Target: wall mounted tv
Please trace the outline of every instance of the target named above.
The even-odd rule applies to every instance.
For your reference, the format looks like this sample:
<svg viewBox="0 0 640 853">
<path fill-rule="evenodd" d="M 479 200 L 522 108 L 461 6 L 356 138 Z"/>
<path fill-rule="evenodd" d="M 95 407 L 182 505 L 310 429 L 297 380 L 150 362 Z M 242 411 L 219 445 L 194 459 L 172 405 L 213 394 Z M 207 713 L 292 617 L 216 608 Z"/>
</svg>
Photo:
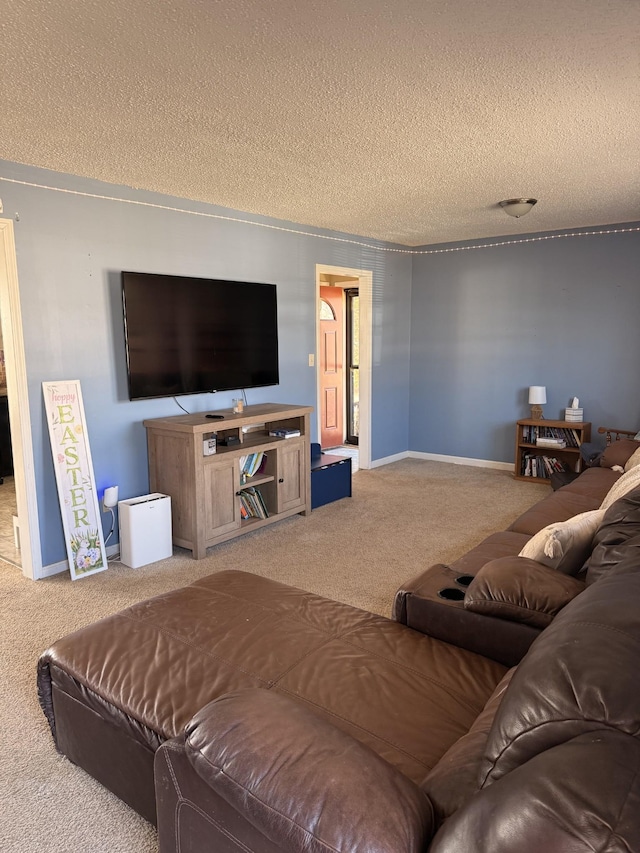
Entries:
<svg viewBox="0 0 640 853">
<path fill-rule="evenodd" d="M 219 391 L 236 390 L 279 384 L 277 307 L 276 285 L 268 284 L 122 271 L 122 284 L 129 395 L 131 400 Z"/>
</svg>

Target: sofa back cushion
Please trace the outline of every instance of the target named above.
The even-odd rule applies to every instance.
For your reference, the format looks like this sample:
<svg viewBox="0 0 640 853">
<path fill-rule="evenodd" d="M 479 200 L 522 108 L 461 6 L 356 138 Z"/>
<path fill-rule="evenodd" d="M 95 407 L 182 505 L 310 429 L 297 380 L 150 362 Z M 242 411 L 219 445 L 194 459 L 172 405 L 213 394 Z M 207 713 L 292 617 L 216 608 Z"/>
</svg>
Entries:
<svg viewBox="0 0 640 853">
<path fill-rule="evenodd" d="M 586 584 L 591 584 L 605 576 L 623 560 L 628 554 L 629 549 L 627 543 L 640 535 L 640 486 L 629 492 L 621 498 L 612 503 L 605 513 L 602 521 L 594 536 L 592 546 L 592 552 L 586 567 Z"/>
<path fill-rule="evenodd" d="M 441 823 L 460 808 L 462 804 L 477 792 L 480 767 L 488 736 L 498 708 L 515 671 L 514 667 L 507 671 L 468 732 L 452 745 L 428 774 L 420 786 L 432 802 L 437 823 Z"/>
<path fill-rule="evenodd" d="M 618 480 L 614 483 L 604 498 L 599 509 L 607 510 L 613 503 L 640 486 L 640 466 L 637 466 L 622 474 Z"/>
<path fill-rule="evenodd" d="M 602 730 L 579 736 L 539 754 L 501 780 L 483 789 L 444 824 L 429 847 L 429 853 L 460 853 L 467 850 L 477 853 L 624 853 L 640 850 L 640 741 L 617 731 Z"/>
<path fill-rule="evenodd" d="M 480 785 L 485 786 L 495 782 L 544 751 L 584 734 L 605 728 L 636 736 L 640 733 L 640 704 L 637 700 L 637 673 L 640 650 L 640 568 L 637 563 L 623 573 L 616 571 L 589 587 L 566 606 L 536 640 L 514 674 L 511 684 L 500 705 L 487 741 L 487 746 L 480 773 Z"/>
<path fill-rule="evenodd" d="M 628 459 L 624 465 L 624 471 L 627 472 L 633 468 L 640 465 L 640 442 L 635 443 L 639 445 L 634 451 L 630 458 Z"/>
</svg>

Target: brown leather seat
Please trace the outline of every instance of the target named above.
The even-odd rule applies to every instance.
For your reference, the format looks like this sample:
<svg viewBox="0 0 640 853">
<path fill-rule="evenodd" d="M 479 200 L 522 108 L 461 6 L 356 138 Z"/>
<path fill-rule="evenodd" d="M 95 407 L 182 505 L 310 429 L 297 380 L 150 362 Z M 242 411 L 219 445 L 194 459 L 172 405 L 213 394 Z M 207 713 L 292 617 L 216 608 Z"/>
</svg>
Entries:
<svg viewBox="0 0 640 853">
<path fill-rule="evenodd" d="M 59 749 L 148 818 L 154 821 L 152 766 L 154 752 L 162 742 L 180 735 L 193 716 L 216 697 L 245 688 L 264 688 L 293 698 L 373 750 L 418 783 L 451 744 L 469 729 L 506 669 L 500 664 L 407 628 L 394 621 L 257 576 L 240 572 L 220 572 L 186 587 L 143 602 L 57 641 L 41 658 L 39 666 L 40 697 Z M 108 739 L 107 755 L 95 742 Z M 129 779 L 136 778 L 135 790 L 130 790 Z"/>
</svg>

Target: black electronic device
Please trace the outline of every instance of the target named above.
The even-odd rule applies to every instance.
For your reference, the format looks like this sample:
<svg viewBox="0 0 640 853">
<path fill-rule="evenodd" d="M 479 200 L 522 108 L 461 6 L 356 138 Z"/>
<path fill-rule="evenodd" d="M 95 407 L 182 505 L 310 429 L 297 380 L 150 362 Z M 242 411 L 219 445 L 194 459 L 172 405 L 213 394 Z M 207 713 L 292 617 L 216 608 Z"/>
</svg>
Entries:
<svg viewBox="0 0 640 853">
<path fill-rule="evenodd" d="M 276 286 L 271 284 L 122 271 L 122 289 L 129 396 L 131 400 L 259 387 L 279 384 L 277 301 Z"/>
<path fill-rule="evenodd" d="M 240 439 L 236 436 L 226 436 L 219 440 L 219 444 L 223 446 L 234 446 L 240 444 Z"/>
<path fill-rule="evenodd" d="M 225 416 L 220 414 L 206 414 L 205 417 L 210 419 L 223 420 L 225 419 Z"/>
</svg>

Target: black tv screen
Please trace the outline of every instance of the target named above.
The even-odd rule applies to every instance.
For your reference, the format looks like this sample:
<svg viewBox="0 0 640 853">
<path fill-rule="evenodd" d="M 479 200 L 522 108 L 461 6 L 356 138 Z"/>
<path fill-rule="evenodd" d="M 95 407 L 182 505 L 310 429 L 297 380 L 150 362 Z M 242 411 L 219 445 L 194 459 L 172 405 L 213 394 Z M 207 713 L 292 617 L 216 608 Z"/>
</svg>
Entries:
<svg viewBox="0 0 640 853">
<path fill-rule="evenodd" d="M 276 286 L 271 284 L 231 281 L 122 271 L 122 285 L 129 394 L 130 400 L 251 388 L 279 384 L 277 307 Z"/>
</svg>

